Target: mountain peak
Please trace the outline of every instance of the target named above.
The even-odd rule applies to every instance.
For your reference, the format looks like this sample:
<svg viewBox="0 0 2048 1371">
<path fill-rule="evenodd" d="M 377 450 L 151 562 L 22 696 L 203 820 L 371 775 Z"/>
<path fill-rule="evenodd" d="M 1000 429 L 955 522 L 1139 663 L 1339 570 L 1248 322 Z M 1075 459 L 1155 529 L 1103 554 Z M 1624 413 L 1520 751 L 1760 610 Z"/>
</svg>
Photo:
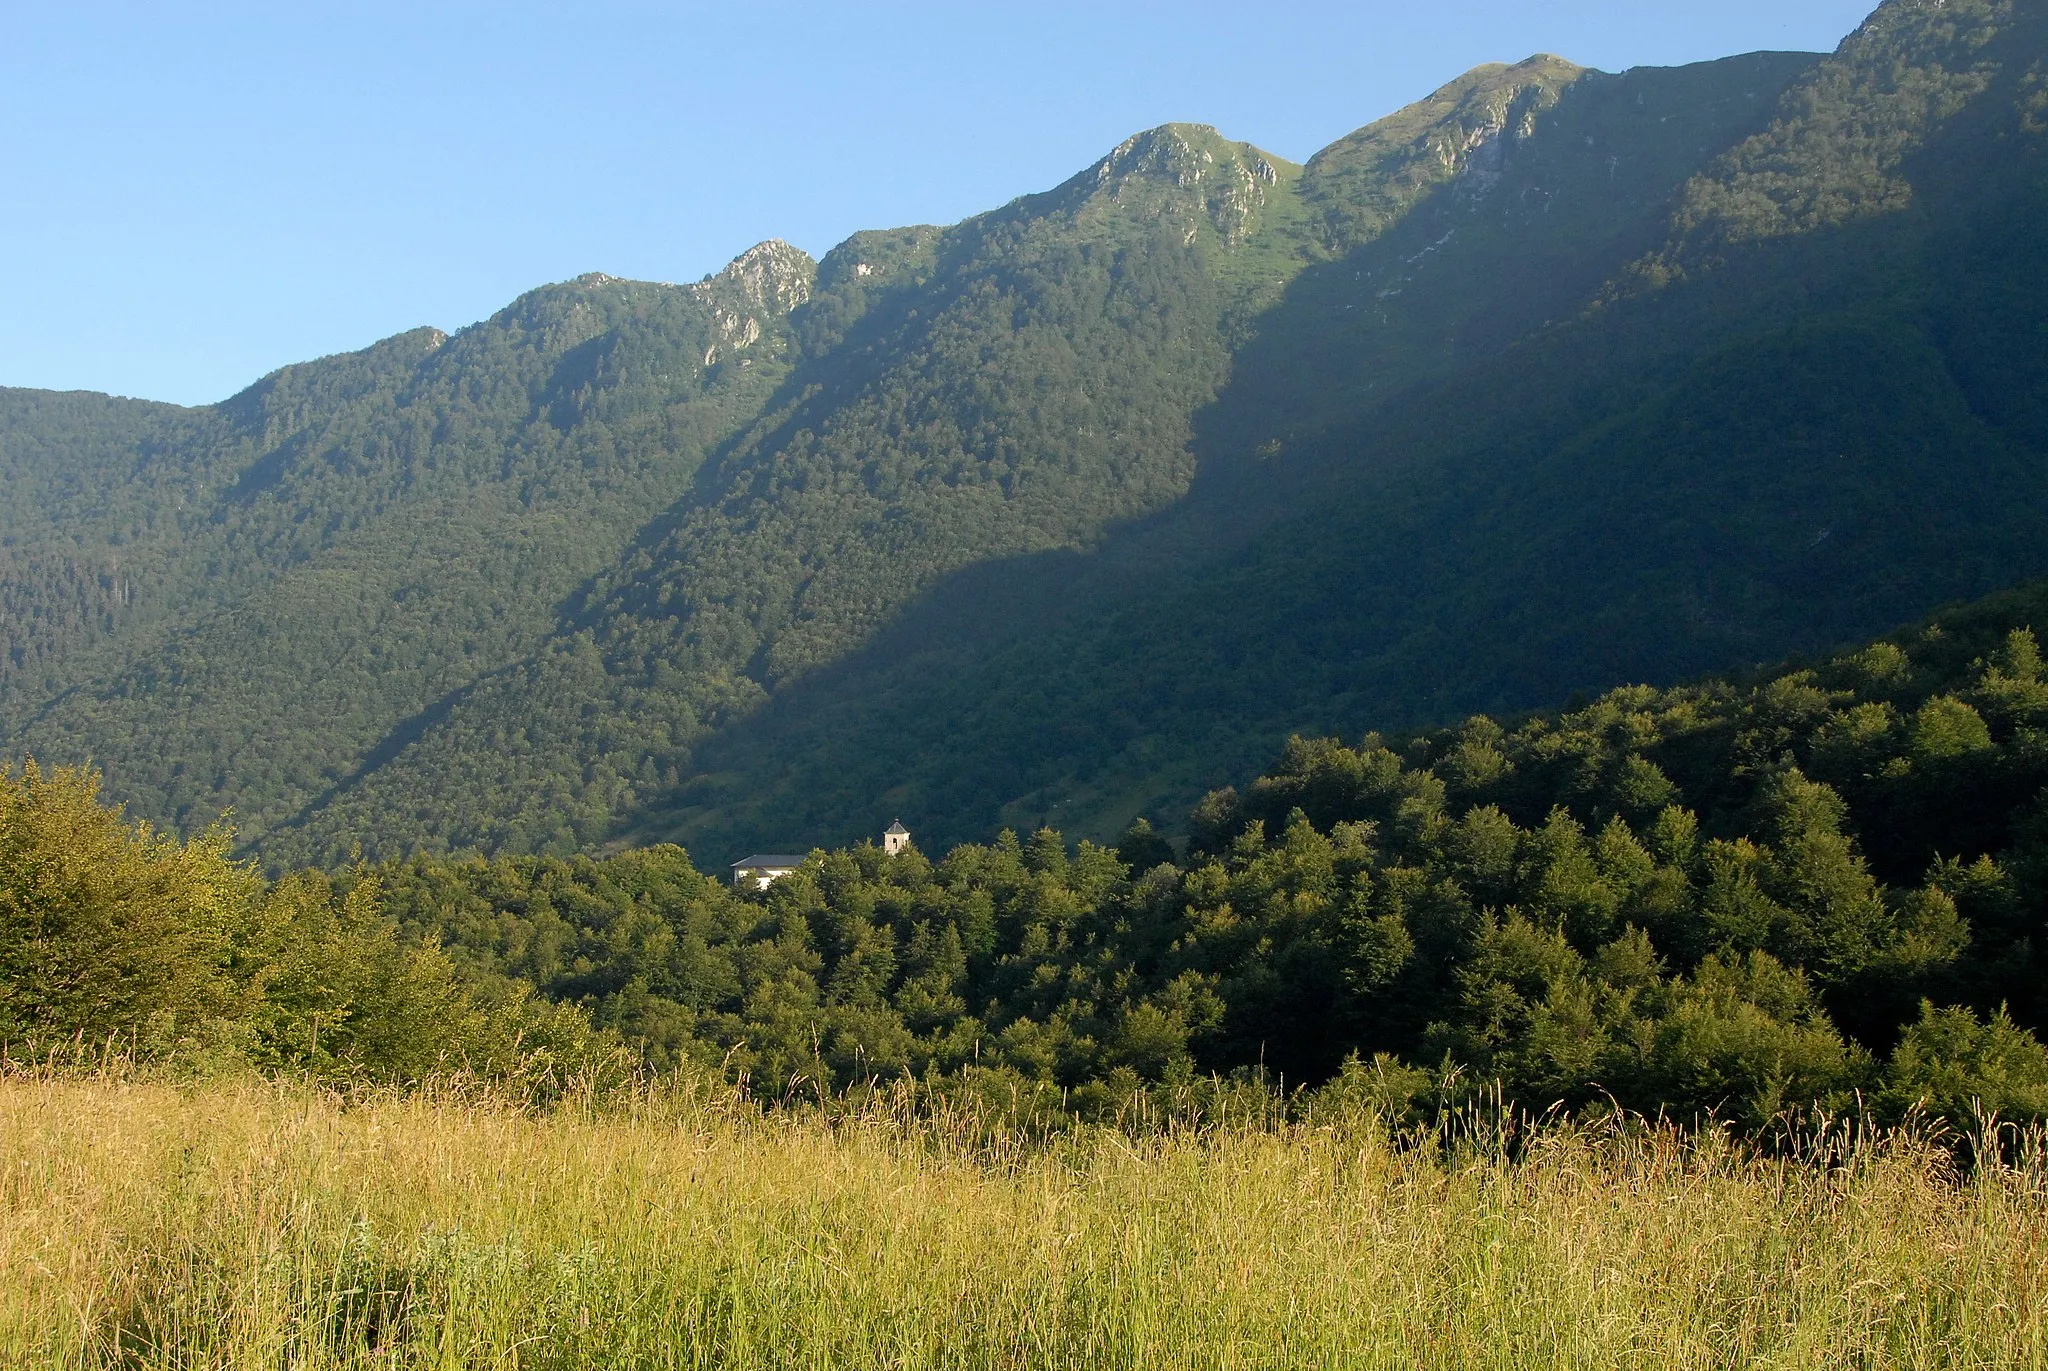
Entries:
<svg viewBox="0 0 2048 1371">
<path fill-rule="evenodd" d="M 1535 115 L 1555 102 L 1560 93 L 1592 70 L 1552 55 L 1538 54 L 1515 64 L 1488 63 L 1474 68 L 1420 100 L 1341 139 L 1316 154 L 1308 163 L 1312 172 L 1347 163 L 1383 163 L 1388 157 L 1452 163 L 1503 133 L 1527 135 Z"/>
<path fill-rule="evenodd" d="M 806 253 L 783 240 L 770 238 L 751 247 L 702 284 L 708 287 L 723 286 L 736 292 L 747 306 L 784 315 L 808 300 L 817 274 L 817 262 Z"/>
<path fill-rule="evenodd" d="M 1299 167 L 1250 145 L 1226 139 L 1209 125 L 1170 122 L 1133 135 L 1046 197 L 1029 197 L 1026 203 L 1039 208 L 1049 204 L 1070 214 L 1183 222 L 1190 244 L 1207 228 L 1228 247 L 1243 242 L 1255 227 L 1274 187 L 1297 176 Z"/>
<path fill-rule="evenodd" d="M 1340 139 L 1314 155 L 1306 166 L 1306 182 L 1328 207 L 1332 244 L 1353 244 L 1370 239 L 1433 188 L 1454 181 L 1462 182 L 1471 198 L 1483 198 L 1501 176 L 1513 147 L 1536 134 L 1539 117 L 1556 105 L 1564 92 L 1592 71 L 1550 54 L 1538 54 L 1511 65 L 1496 63 L 1476 67 L 1422 99 Z"/>
<path fill-rule="evenodd" d="M 1111 188 L 1135 176 L 1165 182 L 1186 190 L 1235 170 L 1248 174 L 1252 181 L 1270 186 L 1280 179 L 1279 167 L 1286 164 L 1247 144 L 1226 140 L 1212 126 L 1187 123 L 1169 123 L 1135 134 L 1126 139 L 1086 172 L 1100 188 Z"/>
</svg>

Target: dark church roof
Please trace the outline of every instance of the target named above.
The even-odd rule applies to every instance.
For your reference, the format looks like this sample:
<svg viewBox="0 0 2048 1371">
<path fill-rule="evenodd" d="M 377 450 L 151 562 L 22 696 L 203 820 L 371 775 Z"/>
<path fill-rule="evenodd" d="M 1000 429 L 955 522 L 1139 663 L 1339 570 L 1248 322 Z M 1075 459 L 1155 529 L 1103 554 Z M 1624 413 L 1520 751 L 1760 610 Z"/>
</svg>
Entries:
<svg viewBox="0 0 2048 1371">
<path fill-rule="evenodd" d="M 786 854 L 755 854 L 733 863 L 731 869 L 738 870 L 773 868 L 796 868 L 805 861 L 805 856 Z"/>
<path fill-rule="evenodd" d="M 908 836 L 909 831 L 899 821 L 893 823 L 885 832 L 885 836 L 890 836 L 897 835 Z"/>
</svg>

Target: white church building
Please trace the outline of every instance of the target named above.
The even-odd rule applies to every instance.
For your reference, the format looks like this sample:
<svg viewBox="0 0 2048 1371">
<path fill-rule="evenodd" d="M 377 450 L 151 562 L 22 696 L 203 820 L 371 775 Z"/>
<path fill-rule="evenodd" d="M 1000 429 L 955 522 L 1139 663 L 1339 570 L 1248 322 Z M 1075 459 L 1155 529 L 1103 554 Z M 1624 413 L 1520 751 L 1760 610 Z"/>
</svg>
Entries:
<svg viewBox="0 0 2048 1371">
<path fill-rule="evenodd" d="M 731 864 L 733 886 L 740 888 L 765 889 L 776 880 L 795 871 L 806 858 L 803 854 L 756 853 Z M 909 846 L 911 841 L 910 831 L 898 821 L 892 823 L 882 836 L 882 847 L 885 855 L 894 856 Z"/>
</svg>

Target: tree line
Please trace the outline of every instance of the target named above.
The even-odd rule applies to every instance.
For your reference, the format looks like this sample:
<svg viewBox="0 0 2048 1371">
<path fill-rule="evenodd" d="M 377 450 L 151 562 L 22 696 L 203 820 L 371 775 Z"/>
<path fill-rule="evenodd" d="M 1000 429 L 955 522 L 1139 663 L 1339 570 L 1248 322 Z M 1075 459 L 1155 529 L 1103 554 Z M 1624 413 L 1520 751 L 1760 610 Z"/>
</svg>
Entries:
<svg viewBox="0 0 2048 1371">
<path fill-rule="evenodd" d="M 934 856 L 859 846 L 819 852 L 764 891 L 735 889 L 669 845 L 604 856 L 417 856 L 269 879 L 233 858 L 223 830 L 178 842 L 101 805 L 90 774 L 26 766 L 0 780 L 0 1036 L 16 1045 L 115 1038 L 137 1053 L 342 1078 L 415 1080 L 453 1069 L 519 1079 L 629 1060 L 649 1070 L 725 1075 L 766 1100 L 828 1096 L 904 1077 L 1101 1115 L 1142 1094 L 1237 1080 L 1366 1092 L 1385 1107 L 1424 1115 L 1489 1089 L 1533 1110 L 1623 1108 L 1763 1126 L 1789 1109 L 1869 1107 L 1890 1118 L 2048 1115 L 2042 910 L 2048 907 L 2048 669 L 2026 620 L 2041 596 L 2035 587 L 1810 666 L 1665 690 L 1625 687 L 1579 707 L 1503 723 L 1481 716 L 1408 738 L 1296 739 L 1266 776 L 1207 798 L 1176 841 L 1139 819 L 1114 847 L 1014 832 Z"/>
</svg>

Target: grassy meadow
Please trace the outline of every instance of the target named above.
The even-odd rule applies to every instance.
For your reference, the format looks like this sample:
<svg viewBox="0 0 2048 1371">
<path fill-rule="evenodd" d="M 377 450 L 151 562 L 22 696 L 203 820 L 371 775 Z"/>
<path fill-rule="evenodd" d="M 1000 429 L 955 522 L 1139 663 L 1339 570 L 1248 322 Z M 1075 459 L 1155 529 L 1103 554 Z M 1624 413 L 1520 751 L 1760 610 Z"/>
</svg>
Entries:
<svg viewBox="0 0 2048 1371">
<path fill-rule="evenodd" d="M 1394 1137 L 1371 1116 L 1318 1127 L 1261 1122 L 1141 1136 L 1095 1129 L 1036 1144 L 884 1104 L 851 1118 L 764 1113 L 710 1093 L 654 1092 L 629 1105 L 536 1111 L 444 1091 L 343 1098 L 290 1085 L 16 1075 L 0 1079 L 0 1357 L 10 1367 L 1722 1367 L 2027 1367 L 2048 1365 L 2048 1168 L 2035 1148 L 1963 1174 L 1939 1148 L 1895 1134 L 1767 1158 L 1717 1136 L 1650 1127 L 1542 1126 L 1514 1147 Z"/>
</svg>

